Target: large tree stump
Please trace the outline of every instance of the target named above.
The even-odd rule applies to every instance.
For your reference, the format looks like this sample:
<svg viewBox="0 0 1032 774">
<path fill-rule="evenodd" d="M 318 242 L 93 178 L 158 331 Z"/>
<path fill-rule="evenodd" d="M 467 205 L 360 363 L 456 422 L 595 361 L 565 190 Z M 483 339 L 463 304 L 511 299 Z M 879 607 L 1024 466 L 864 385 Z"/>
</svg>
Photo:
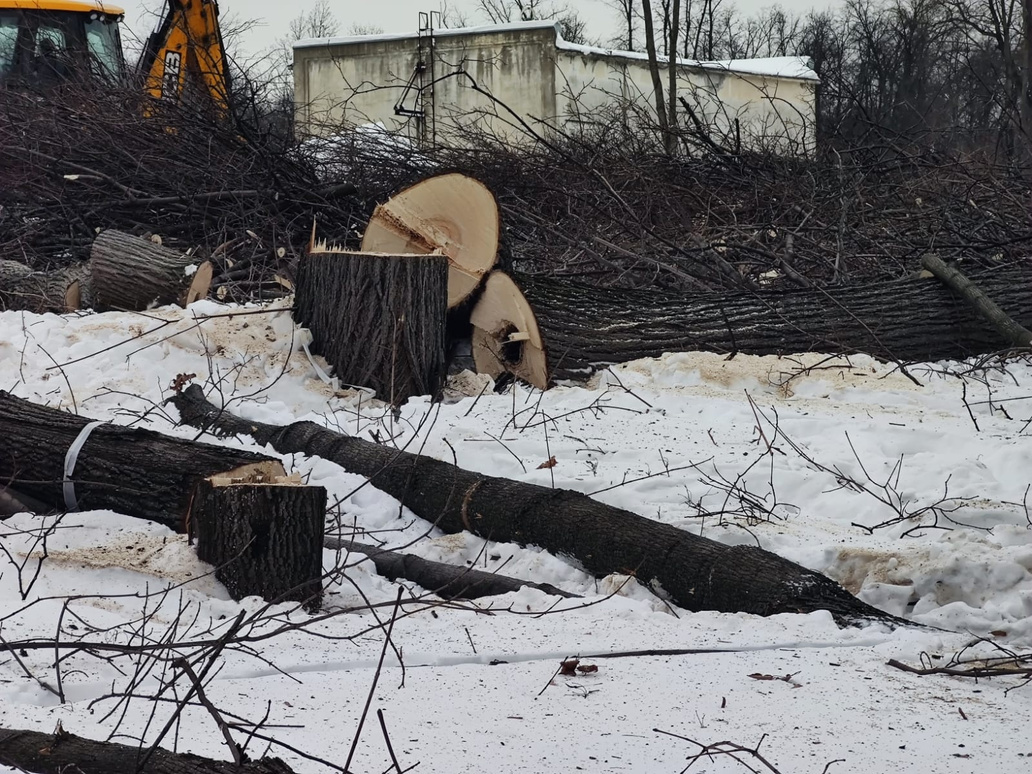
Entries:
<svg viewBox="0 0 1032 774">
<path fill-rule="evenodd" d="M 446 373 L 445 329 L 446 325 L 448 261 L 442 254 L 392 255 L 347 252 L 321 244 L 314 244 L 301 263 L 295 295 L 295 313 L 298 323 L 312 330 L 313 349 L 325 357 L 341 383 L 372 388 L 381 399 L 397 406 L 413 395 L 439 396 Z"/>
<path fill-rule="evenodd" d="M 151 241 L 109 228 L 97 236 L 91 248 L 90 269 L 94 308 L 99 311 L 117 310 L 138 311 L 174 303 L 183 306 L 207 296 L 211 284 L 213 271 L 211 263 L 161 246 Z"/>
<path fill-rule="evenodd" d="M 37 272 L 18 262 L 0 259 L 0 311 L 28 311 L 36 313 L 63 313 L 77 310 L 83 307 L 87 274 L 84 266 L 76 265 L 48 272 Z"/>
<path fill-rule="evenodd" d="M 262 455 L 170 437 L 151 431 L 109 424 L 96 424 L 73 460 L 71 473 L 65 476 L 70 451 L 91 419 L 37 405 L 0 390 L 0 482 L 57 510 L 109 509 L 128 515 L 158 522 L 183 533 L 192 497 L 199 480 L 218 474 L 234 475 L 261 474 L 268 480 L 286 474 L 279 460 Z"/>
<path fill-rule="evenodd" d="M 154 750 L 145 766 L 139 766 L 148 750 L 139 746 L 93 740 L 71 734 L 60 729 L 52 734 L 28 730 L 0 728 L 0 764 L 24 771 L 40 774 L 292 774 L 293 770 L 279 759 L 270 757 L 241 763 L 214 760 L 187 753 L 176 753 L 160 748 Z"/>
<path fill-rule="evenodd" d="M 449 534 L 466 530 L 490 540 L 536 545 L 554 554 L 575 557 L 587 571 L 601 577 L 612 573 L 633 574 L 642 584 L 651 585 L 685 609 L 751 613 L 761 615 L 827 610 L 842 624 L 879 620 L 892 624 L 909 623 L 865 604 L 829 578 L 765 550 L 749 546 L 729 546 L 594 500 L 579 492 L 551 488 L 470 472 L 445 462 L 333 432 L 308 421 L 281 427 L 239 419 L 208 402 L 195 384 L 171 399 L 185 423 L 228 435 L 247 435 L 284 453 L 302 453 L 330 459 L 352 473 L 367 476 L 372 485 L 394 497 L 418 515 Z"/>
<path fill-rule="evenodd" d="M 326 489 L 316 486 L 304 486 L 292 481 L 253 482 L 247 477 L 214 476 L 200 481 L 195 494 L 189 521 L 189 533 L 196 538 L 198 558 L 216 567 L 215 576 L 236 600 L 255 595 L 274 602 L 303 601 L 309 609 L 318 608 L 321 595 L 322 553 L 326 506 Z"/>
<path fill-rule="evenodd" d="M 850 287 L 802 289 L 753 293 L 674 294 L 657 291 L 590 287 L 553 278 L 493 272 L 472 312 L 474 356 L 478 370 L 496 376 L 507 371 L 541 388 L 555 378 L 584 378 L 600 367 L 671 352 L 706 351 L 762 355 L 819 352 L 834 354 L 863 353 L 889 361 L 913 362 L 965 357 L 997 350 L 1009 344 L 965 302 L 941 284 L 924 278 Z M 971 275 L 973 279 L 1020 325 L 1032 326 L 1032 269 L 1025 263 Z"/>
<path fill-rule="evenodd" d="M 401 254 L 442 252 L 449 260 L 448 286 L 448 308 L 455 308 L 473 293 L 496 262 L 499 244 L 500 217 L 496 199 L 483 183 L 459 173 L 450 173 L 429 178 L 407 188 L 376 208 L 363 236 L 361 251 Z"/>
</svg>

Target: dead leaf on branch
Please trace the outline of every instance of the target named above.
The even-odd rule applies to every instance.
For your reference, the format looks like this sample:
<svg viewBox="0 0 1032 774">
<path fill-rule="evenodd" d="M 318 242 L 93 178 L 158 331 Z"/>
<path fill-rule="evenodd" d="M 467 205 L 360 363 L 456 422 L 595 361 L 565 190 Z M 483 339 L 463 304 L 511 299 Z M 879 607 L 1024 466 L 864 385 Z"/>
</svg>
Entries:
<svg viewBox="0 0 1032 774">
<path fill-rule="evenodd" d="M 179 373 L 170 384 L 169 389 L 176 393 L 180 393 L 189 382 L 196 377 L 195 373 L 184 374 L 186 373 Z"/>
</svg>

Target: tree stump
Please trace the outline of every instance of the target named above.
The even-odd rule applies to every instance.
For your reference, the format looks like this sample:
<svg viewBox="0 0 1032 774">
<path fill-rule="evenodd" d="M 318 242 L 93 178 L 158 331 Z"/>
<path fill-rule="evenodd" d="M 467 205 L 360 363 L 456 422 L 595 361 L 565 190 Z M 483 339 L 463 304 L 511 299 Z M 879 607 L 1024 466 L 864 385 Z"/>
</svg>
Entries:
<svg viewBox="0 0 1032 774">
<path fill-rule="evenodd" d="M 301 485 L 299 481 L 279 478 L 269 482 L 254 481 L 251 477 L 214 476 L 200 481 L 191 508 L 188 533 L 196 538 L 198 558 L 216 567 L 215 577 L 222 582 L 235 600 L 256 594 L 271 602 L 301 601 L 310 609 L 318 609 L 321 593 L 323 535 L 325 530 L 326 490 L 322 487 Z"/>
<path fill-rule="evenodd" d="M 82 264 L 47 272 L 36 272 L 18 262 L 0 259 L 0 311 L 28 311 L 36 313 L 65 313 L 82 308 L 87 277 L 85 268 Z"/>
<path fill-rule="evenodd" d="M 151 241 L 109 228 L 97 236 L 91 248 L 90 268 L 93 297 L 93 308 L 99 311 L 142 311 L 150 308 L 174 303 L 183 306 L 207 296 L 212 281 L 213 267 L 209 261 L 199 261 L 196 256 L 186 255 L 163 247 Z"/>
<path fill-rule="evenodd" d="M 300 265 L 295 298 L 295 317 L 299 324 L 310 329 L 313 337 L 313 349 L 324 356 L 342 384 L 370 387 L 383 400 L 396 406 L 415 395 L 439 396 L 446 373 L 445 331 L 447 312 L 448 261 L 443 254 L 397 255 L 347 252 L 321 244 L 314 244 Z"/>
<path fill-rule="evenodd" d="M 448 309 L 458 306 L 473 293 L 497 261 L 500 226 L 499 210 L 493 194 L 479 181 L 458 173 L 452 173 L 429 178 L 402 191 L 376 208 L 364 234 L 361 248 L 363 252 L 402 254 L 442 252 L 448 259 Z"/>
</svg>

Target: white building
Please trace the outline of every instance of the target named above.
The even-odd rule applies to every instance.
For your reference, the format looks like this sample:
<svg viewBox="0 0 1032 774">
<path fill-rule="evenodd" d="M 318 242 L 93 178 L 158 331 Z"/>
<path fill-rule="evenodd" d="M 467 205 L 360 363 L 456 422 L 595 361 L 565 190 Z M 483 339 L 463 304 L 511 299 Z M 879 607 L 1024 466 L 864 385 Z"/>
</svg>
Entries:
<svg viewBox="0 0 1032 774">
<path fill-rule="evenodd" d="M 294 44 L 294 74 L 298 129 L 305 135 L 333 133 L 339 126 L 377 123 L 422 143 L 459 144 L 472 127 L 516 139 L 530 131 L 545 135 L 556 130 L 567 132 L 645 115 L 655 118 L 652 83 L 646 54 L 615 51 L 566 43 L 554 22 L 524 23 L 427 32 L 410 35 L 382 35 L 303 40 Z M 710 62 L 677 60 L 678 95 L 691 107 L 691 113 L 678 103 L 678 124 L 693 126 L 692 113 L 715 141 L 726 146 L 769 147 L 784 153 L 808 153 L 814 148 L 817 76 L 803 57 Z M 668 78 L 665 58 L 660 58 L 664 89 Z"/>
</svg>

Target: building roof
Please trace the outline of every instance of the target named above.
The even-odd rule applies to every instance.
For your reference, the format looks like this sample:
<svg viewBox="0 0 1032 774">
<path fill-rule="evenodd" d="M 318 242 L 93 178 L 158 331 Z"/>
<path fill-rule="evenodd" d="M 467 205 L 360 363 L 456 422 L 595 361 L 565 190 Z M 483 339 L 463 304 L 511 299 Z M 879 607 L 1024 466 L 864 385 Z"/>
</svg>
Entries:
<svg viewBox="0 0 1032 774">
<path fill-rule="evenodd" d="M 707 70 L 719 70 L 731 73 L 745 74 L 813 81 L 818 81 L 819 77 L 812 68 L 809 58 L 798 56 L 710 61 L 678 58 L 677 63 L 682 66 Z M 434 37 L 452 37 L 502 33 L 514 31 L 526 31 L 552 28 L 555 32 L 557 49 L 583 55 L 648 61 L 648 54 L 568 43 L 562 37 L 558 22 L 546 20 L 450 29 L 433 30 Z M 410 39 L 419 37 L 416 33 L 406 32 L 351 36 L 304 39 L 294 43 L 294 49 L 318 48 Z M 668 63 L 667 57 L 661 56 L 657 59 L 664 64 Z"/>
</svg>

